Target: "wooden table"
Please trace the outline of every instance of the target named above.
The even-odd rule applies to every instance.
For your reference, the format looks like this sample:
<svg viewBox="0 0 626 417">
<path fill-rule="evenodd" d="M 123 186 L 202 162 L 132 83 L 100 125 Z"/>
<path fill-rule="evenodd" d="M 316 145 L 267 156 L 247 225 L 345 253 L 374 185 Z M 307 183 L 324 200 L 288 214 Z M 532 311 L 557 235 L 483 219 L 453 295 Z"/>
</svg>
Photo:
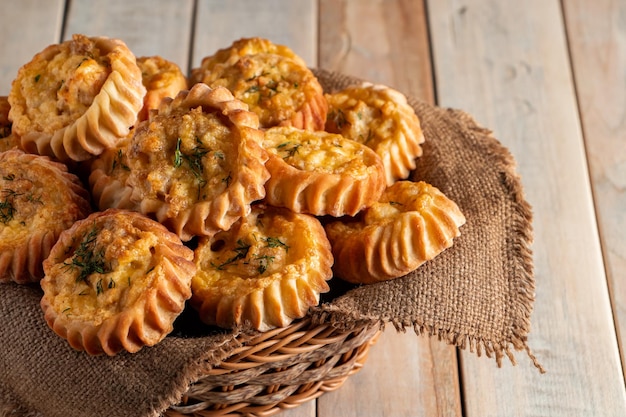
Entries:
<svg viewBox="0 0 626 417">
<path fill-rule="evenodd" d="M 373 348 L 365 368 L 338 390 L 283 414 L 290 417 L 301 416 L 626 416 L 624 373 L 626 337 L 626 1 L 593 0 L 436 0 L 269 0 L 180 0 L 106 1 L 71 0 L 1 0 L 0 16 L 0 95 L 7 95 L 18 68 L 47 45 L 69 38 L 74 32 L 122 38 L 137 55 L 161 55 L 179 64 L 184 71 L 199 64 L 201 58 L 243 36 L 262 36 L 291 47 L 312 66 L 335 70 L 396 87 L 406 93 L 438 105 L 466 110 L 513 152 L 534 215 L 536 299 L 529 344 L 548 373 L 540 374 L 523 352 L 517 354 L 518 365 L 498 368 L 493 360 L 453 348 L 427 337 L 396 333 L 390 328 Z"/>
</svg>

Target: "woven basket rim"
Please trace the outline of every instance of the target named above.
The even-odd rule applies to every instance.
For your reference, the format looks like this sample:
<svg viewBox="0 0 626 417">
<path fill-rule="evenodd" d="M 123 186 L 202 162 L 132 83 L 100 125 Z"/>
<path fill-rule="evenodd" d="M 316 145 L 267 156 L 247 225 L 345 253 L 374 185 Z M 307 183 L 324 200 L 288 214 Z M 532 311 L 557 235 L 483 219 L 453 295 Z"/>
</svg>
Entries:
<svg viewBox="0 0 626 417">
<path fill-rule="evenodd" d="M 382 331 L 382 324 L 374 322 L 361 322 L 348 329 L 341 329 L 326 323 L 316 323 L 308 316 L 285 327 L 244 337 L 241 346 L 233 350 L 232 354 L 216 366 L 206 368 L 198 379 L 189 386 L 180 403 L 170 406 L 164 415 L 169 417 L 194 416 L 212 417 L 245 415 L 256 416 L 270 416 L 286 408 L 295 407 L 341 387 L 347 378 L 360 370 L 366 361 L 370 347 L 374 345 Z"/>
</svg>

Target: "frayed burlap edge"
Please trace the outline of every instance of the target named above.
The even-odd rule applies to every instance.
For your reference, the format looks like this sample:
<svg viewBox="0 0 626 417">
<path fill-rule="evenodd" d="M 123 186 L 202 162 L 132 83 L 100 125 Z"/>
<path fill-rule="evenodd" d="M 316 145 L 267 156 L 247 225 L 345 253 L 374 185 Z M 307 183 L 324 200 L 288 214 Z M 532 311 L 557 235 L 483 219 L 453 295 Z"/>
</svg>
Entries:
<svg viewBox="0 0 626 417">
<path fill-rule="evenodd" d="M 483 338 L 427 324 L 417 317 L 409 320 L 374 314 L 363 314 L 358 305 L 350 305 L 352 301 L 350 291 L 335 302 L 320 305 L 310 312 L 313 322 L 328 323 L 340 328 L 345 328 L 364 321 L 377 322 L 382 329 L 391 323 L 399 332 L 411 328 L 419 335 L 436 336 L 438 339 L 462 349 L 468 349 L 479 356 L 484 352 L 488 358 L 495 357 L 498 368 L 502 366 L 502 360 L 506 355 L 514 366 L 518 364 L 512 350 L 525 351 L 534 365 L 542 374 L 546 371 L 531 351 L 528 342 L 535 288 L 531 245 L 533 240 L 532 219 L 532 208 L 525 199 L 520 177 L 516 172 L 516 163 L 512 154 L 495 138 L 490 130 L 479 126 L 473 118 L 465 112 L 456 109 L 434 108 L 450 123 L 454 123 L 474 137 L 475 141 L 481 143 L 491 162 L 498 165 L 502 174 L 501 181 L 507 190 L 514 208 L 511 235 L 515 262 L 514 275 L 508 281 L 510 294 L 516 294 L 512 307 L 515 311 L 515 320 L 505 338 Z M 326 92 L 333 92 L 365 81 L 359 78 L 320 69 L 312 69 Z M 424 108 L 432 110 L 433 106 L 408 96 L 408 101 L 419 116 Z M 351 291 L 360 291 L 357 287 Z"/>
</svg>

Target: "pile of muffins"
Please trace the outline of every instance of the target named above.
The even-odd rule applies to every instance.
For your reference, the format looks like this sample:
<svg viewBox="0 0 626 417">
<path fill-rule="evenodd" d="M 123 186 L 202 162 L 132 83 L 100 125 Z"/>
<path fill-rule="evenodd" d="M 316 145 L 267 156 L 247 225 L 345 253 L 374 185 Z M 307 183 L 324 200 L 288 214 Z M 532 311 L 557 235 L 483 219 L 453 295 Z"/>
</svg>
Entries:
<svg viewBox="0 0 626 417">
<path fill-rule="evenodd" d="M 0 284 L 39 284 L 43 290 L 41 305 L 47 324 L 74 348 L 94 355 L 133 352 L 159 342 L 172 331 L 174 321 L 189 304 L 206 324 L 229 328 L 245 327 L 261 331 L 286 326 L 318 304 L 332 277 L 358 284 L 370 284 L 404 276 L 452 245 L 466 219 L 454 202 L 428 183 L 406 181 L 422 152 L 423 135 L 418 118 L 401 93 L 385 86 L 365 83 L 337 91 L 324 91 L 315 75 L 291 49 L 260 38 L 241 39 L 205 58 L 187 77 L 176 64 L 158 56 L 136 57 L 122 40 L 74 35 L 71 40 L 49 46 L 20 68 L 8 96 L 0 99 Z"/>
</svg>

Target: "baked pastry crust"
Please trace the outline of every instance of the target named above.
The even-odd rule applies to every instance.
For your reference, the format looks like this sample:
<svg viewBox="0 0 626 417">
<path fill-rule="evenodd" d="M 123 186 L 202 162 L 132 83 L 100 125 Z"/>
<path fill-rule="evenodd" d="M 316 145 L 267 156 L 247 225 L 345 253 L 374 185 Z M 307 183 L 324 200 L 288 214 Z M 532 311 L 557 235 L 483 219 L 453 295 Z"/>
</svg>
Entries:
<svg viewBox="0 0 626 417">
<path fill-rule="evenodd" d="M 229 328 L 244 326 L 263 331 L 273 328 L 286 326 L 295 319 L 303 317 L 311 306 L 318 305 L 320 293 L 329 291 L 328 281 L 332 276 L 331 268 L 333 261 L 330 246 L 320 222 L 313 216 L 294 213 L 290 210 L 268 206 L 259 205 L 254 207 L 249 215 L 241 219 L 229 231 L 217 233 L 214 237 L 201 239 L 195 251 L 195 258 L 198 271 L 192 281 L 192 295 L 191 304 L 197 309 L 202 320 L 209 324 Z"/>
<path fill-rule="evenodd" d="M 20 150 L 15 149 L 0 153 L 0 282 L 14 282 L 22 284 L 39 281 L 43 276 L 42 263 L 49 253 L 62 231 L 69 228 L 74 222 L 87 216 L 91 211 L 88 193 L 76 176 L 68 172 L 65 165 L 52 161 L 47 157 L 25 153 Z"/>
<path fill-rule="evenodd" d="M 329 215 L 337 217 L 347 215 L 352 216 L 377 201 L 385 187 L 384 169 L 381 160 L 373 150 L 355 141 L 347 139 L 340 135 L 322 131 L 312 132 L 289 127 L 275 127 L 267 130 L 263 144 L 269 154 L 269 159 L 266 164 L 271 176 L 265 185 L 266 191 L 265 201 L 269 204 L 288 208 L 296 212 L 317 215 Z"/>
<path fill-rule="evenodd" d="M 192 69 L 191 82 L 204 82 L 212 87 L 223 86 L 232 91 L 235 97 L 248 104 L 249 108 L 259 116 L 260 126 L 266 128 L 277 126 L 291 126 L 308 130 L 324 130 L 328 107 L 321 85 L 313 73 L 300 58 L 287 47 L 273 44 L 266 40 L 253 38 L 238 41 L 230 48 L 218 51 L 214 56 L 204 58 L 200 68 Z"/>
<path fill-rule="evenodd" d="M 203 84 L 196 84 L 191 90 L 180 92 L 175 99 L 165 98 L 157 111 L 150 114 L 150 119 L 139 124 L 126 146 L 111 150 L 93 162 L 89 180 L 94 200 L 101 210 L 110 207 L 132 209 L 155 218 L 186 241 L 196 236 L 210 235 L 222 230 L 227 230 L 235 221 L 249 213 L 251 203 L 265 196 L 264 184 L 270 175 L 264 165 L 268 154 L 261 146 L 263 132 L 258 129 L 258 117 L 247 110 L 245 104 L 238 100 L 225 88 L 212 89 Z"/>
<path fill-rule="evenodd" d="M 373 149 L 382 158 L 385 169 L 387 186 L 392 185 L 395 181 L 408 178 L 410 171 L 416 168 L 416 158 L 422 155 L 422 149 L 420 145 L 424 142 L 424 138 L 419 119 L 403 94 L 387 86 L 365 82 L 360 85 L 349 87 L 341 91 L 331 94 L 326 94 L 326 98 L 329 105 L 329 111 L 326 124 L 326 131 L 338 133 L 364 144 Z"/>
<path fill-rule="evenodd" d="M 175 63 L 160 56 L 145 56 L 137 58 L 137 62 L 142 74 L 142 82 L 147 91 L 144 100 L 143 107 L 139 113 L 138 117 L 138 121 L 147 120 L 150 110 L 157 109 L 160 104 L 162 99 L 166 97 L 175 98 L 180 91 L 188 89 L 188 81 L 179 66 Z"/>
<path fill-rule="evenodd" d="M 460 228 L 466 221 L 464 216 L 456 204 L 435 187 L 424 182 L 399 181 L 385 190 L 379 201 L 363 213 L 363 217 L 357 221 L 349 222 L 335 221 L 324 226 L 332 246 L 335 259 L 334 271 L 336 276 L 351 283 L 368 284 L 400 277 L 407 274 L 451 246 L 454 238 L 460 235 Z"/>
<path fill-rule="evenodd" d="M 249 38 L 242 38 L 235 41 L 228 47 L 217 50 L 213 55 L 202 58 L 200 67 L 192 69 L 191 74 L 191 82 L 194 84 L 202 81 L 206 73 L 212 71 L 216 65 L 221 64 L 233 65 L 242 57 L 247 55 L 268 54 L 279 55 L 292 60 L 302 66 L 306 66 L 306 62 L 289 47 L 271 42 L 270 40 L 258 37 L 253 37 Z"/>
<path fill-rule="evenodd" d="M 66 339 L 73 348 L 94 355 L 104 354 L 115 355 L 121 351 L 136 352 L 143 347 L 156 344 L 172 331 L 175 318 L 182 312 L 186 301 L 191 295 L 190 282 L 195 270 L 192 250 L 184 246 L 178 237 L 156 222 L 138 213 L 112 209 L 96 213 L 76 223 L 62 234 L 44 264 L 45 276 L 41 282 L 44 293 L 41 302 L 47 324 L 60 336 Z"/>
<path fill-rule="evenodd" d="M 89 37 L 75 34 L 71 40 L 49 46 L 35 56 L 31 61 L 20 68 L 9 94 L 11 109 L 10 116 L 13 123 L 13 133 L 20 137 L 22 146 L 27 152 L 50 156 L 64 162 L 86 160 L 115 145 L 128 134 L 130 128 L 135 124 L 146 90 L 142 83 L 142 77 L 134 55 L 121 40 L 102 37 Z"/>
<path fill-rule="evenodd" d="M 7 96 L 0 96 L 0 152 L 15 148 L 19 148 L 20 144 L 19 140 L 12 133 L 12 123 L 9 119 L 10 104 L 9 104 Z"/>
</svg>

